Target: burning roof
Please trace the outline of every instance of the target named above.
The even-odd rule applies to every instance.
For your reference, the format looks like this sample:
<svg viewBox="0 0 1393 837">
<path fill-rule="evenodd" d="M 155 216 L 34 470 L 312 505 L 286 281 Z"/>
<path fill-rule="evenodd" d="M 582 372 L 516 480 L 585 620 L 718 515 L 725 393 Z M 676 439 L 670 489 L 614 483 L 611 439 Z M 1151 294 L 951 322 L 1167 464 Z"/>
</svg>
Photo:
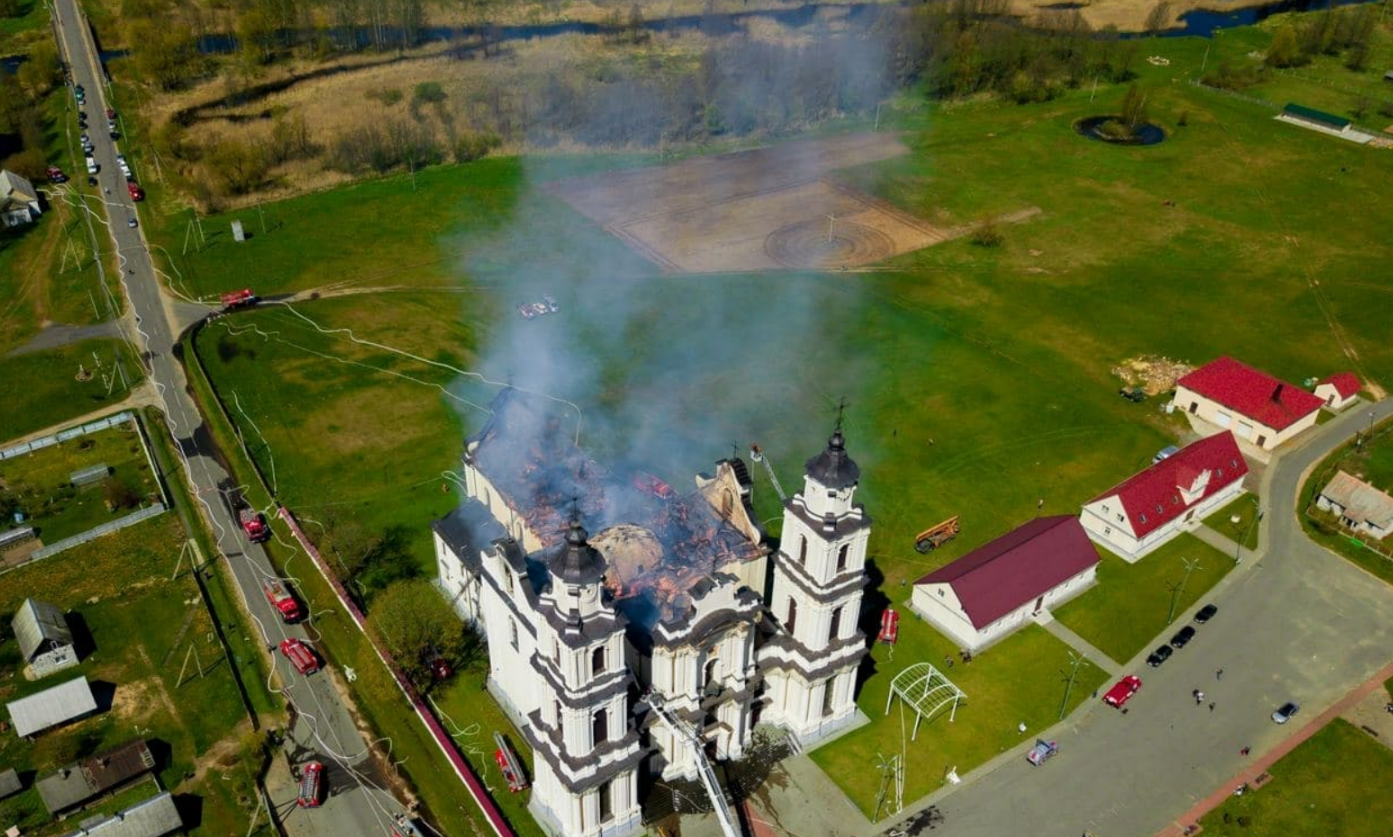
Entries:
<svg viewBox="0 0 1393 837">
<path fill-rule="evenodd" d="M 604 557 L 607 568 L 604 582 L 627 616 L 642 627 L 684 616 L 689 605 L 688 591 L 701 581 L 731 564 L 761 558 L 767 553 L 757 528 L 750 524 L 742 503 L 731 503 L 710 486 L 665 498 L 644 492 L 592 460 L 576 446 L 560 416 L 547 412 L 541 399 L 506 389 L 491 404 L 493 415 L 483 429 L 468 440 L 468 461 L 486 477 L 547 550 L 561 542 L 574 513 L 594 535 L 588 540 Z M 738 495 L 739 487 L 728 467 L 715 480 L 729 480 Z"/>
</svg>

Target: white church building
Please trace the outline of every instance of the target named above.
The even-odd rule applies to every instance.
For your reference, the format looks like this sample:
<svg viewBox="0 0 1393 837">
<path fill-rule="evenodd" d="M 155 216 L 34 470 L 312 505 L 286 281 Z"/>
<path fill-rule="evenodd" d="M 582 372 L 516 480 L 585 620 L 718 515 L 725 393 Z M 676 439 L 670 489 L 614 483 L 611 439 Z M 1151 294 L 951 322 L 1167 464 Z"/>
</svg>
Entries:
<svg viewBox="0 0 1393 837">
<path fill-rule="evenodd" d="M 531 812 L 547 832 L 568 837 L 631 834 L 640 830 L 642 797 L 654 781 L 698 778 L 694 745 L 652 711 L 657 703 L 695 735 L 708 759 L 740 759 L 750 745 L 755 724 L 779 725 L 806 746 L 855 721 L 856 672 L 868 644 L 858 627 L 870 520 L 854 501 L 860 473 L 837 429 L 822 452 L 807 462 L 803 490 L 786 502 L 780 549 L 772 551 L 752 514 L 750 474 L 739 457 L 718 461 L 715 476 L 699 476 L 691 493 L 676 492 L 643 479 L 621 479 L 586 456 L 533 398 L 508 389 L 495 399 L 488 424 L 467 440 L 463 466 L 466 501 L 433 526 L 439 586 L 457 613 L 485 634 L 490 662 L 488 688 L 513 719 L 535 754 Z"/>
</svg>

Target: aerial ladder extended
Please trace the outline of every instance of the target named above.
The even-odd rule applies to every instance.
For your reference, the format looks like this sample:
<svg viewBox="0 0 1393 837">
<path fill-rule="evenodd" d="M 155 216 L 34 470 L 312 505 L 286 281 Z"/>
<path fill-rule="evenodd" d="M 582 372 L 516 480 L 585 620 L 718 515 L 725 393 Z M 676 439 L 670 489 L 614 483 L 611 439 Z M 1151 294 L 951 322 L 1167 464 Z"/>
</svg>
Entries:
<svg viewBox="0 0 1393 837">
<path fill-rule="evenodd" d="M 787 502 L 787 496 L 783 490 L 767 456 L 758 444 L 751 443 L 750 450 L 751 457 L 754 461 L 762 464 L 771 482 L 774 489 L 782 502 Z"/>
<path fill-rule="evenodd" d="M 651 691 L 647 697 L 647 701 L 657 717 L 680 739 L 687 743 L 691 748 L 701 782 L 711 801 L 719 823 L 725 837 L 742 837 L 734 815 L 719 785 L 713 769 L 705 754 L 701 739 L 691 725 L 669 712 L 663 704 L 661 695 Z"/>
</svg>

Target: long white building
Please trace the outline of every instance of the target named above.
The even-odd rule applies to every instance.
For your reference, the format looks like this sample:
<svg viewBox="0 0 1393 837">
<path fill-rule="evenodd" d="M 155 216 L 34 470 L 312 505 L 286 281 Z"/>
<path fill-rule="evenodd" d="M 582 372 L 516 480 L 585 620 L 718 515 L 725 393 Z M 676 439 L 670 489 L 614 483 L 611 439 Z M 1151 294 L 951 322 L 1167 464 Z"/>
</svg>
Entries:
<svg viewBox="0 0 1393 837">
<path fill-rule="evenodd" d="M 467 501 L 434 525 L 439 585 L 457 613 L 485 634 L 490 660 L 489 686 L 535 753 L 531 811 L 548 832 L 566 837 L 628 834 L 641 829 L 640 803 L 653 780 L 697 777 L 693 748 L 651 712 L 651 694 L 695 730 L 709 758 L 741 759 L 759 722 L 781 726 L 806 745 L 853 722 L 856 670 L 867 648 L 859 623 L 870 520 L 853 500 L 860 475 L 839 429 L 807 464 L 803 489 L 786 503 L 780 548 L 772 551 L 751 512 L 751 479 L 739 458 L 718 461 L 715 476 L 698 476 L 694 491 L 682 494 L 643 474 L 624 481 L 588 458 L 534 400 L 509 389 L 494 400 L 490 422 L 467 441 L 463 464 Z"/>
</svg>

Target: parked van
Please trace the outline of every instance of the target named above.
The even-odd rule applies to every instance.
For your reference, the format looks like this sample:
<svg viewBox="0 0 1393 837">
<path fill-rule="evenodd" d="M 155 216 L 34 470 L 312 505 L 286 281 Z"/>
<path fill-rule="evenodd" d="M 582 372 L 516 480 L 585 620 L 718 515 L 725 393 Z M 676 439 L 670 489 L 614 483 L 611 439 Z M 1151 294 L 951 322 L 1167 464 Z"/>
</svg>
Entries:
<svg viewBox="0 0 1393 837">
<path fill-rule="evenodd" d="M 100 166 L 90 154 L 85 157 L 85 162 L 88 173 L 94 175 L 100 171 Z"/>
</svg>

